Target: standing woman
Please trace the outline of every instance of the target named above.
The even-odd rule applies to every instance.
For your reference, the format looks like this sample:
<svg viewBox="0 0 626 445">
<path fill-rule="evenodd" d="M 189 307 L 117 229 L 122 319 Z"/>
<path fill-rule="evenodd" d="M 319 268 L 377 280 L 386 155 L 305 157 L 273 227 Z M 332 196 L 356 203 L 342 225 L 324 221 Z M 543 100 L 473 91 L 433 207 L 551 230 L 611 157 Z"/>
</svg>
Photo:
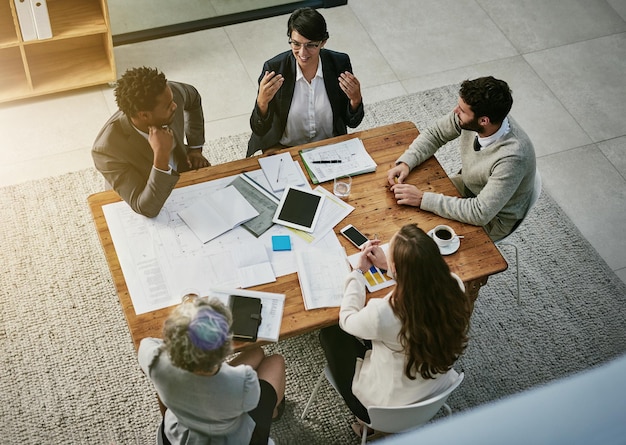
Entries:
<svg viewBox="0 0 626 445">
<path fill-rule="evenodd" d="M 252 134 L 248 146 L 247 157 L 259 150 L 266 151 L 271 148 L 277 149 L 325 139 L 347 133 L 347 127 L 356 128 L 364 118 L 364 113 L 359 80 L 353 75 L 349 55 L 324 49 L 329 36 L 324 16 L 312 8 L 301 8 L 294 11 L 288 21 L 287 33 L 291 50 L 280 54 L 265 62 L 259 80 L 258 94 L 250 120 Z"/>
<path fill-rule="evenodd" d="M 360 257 L 358 267 L 347 276 L 338 325 L 322 329 L 320 339 L 330 370 L 347 405 L 360 421 L 370 423 L 367 406 L 402 406 L 422 400 L 445 390 L 452 384 L 458 375 L 452 366 L 466 347 L 471 309 L 462 281 L 450 271 L 434 241 L 413 223 L 404 226 L 392 237 L 387 257 L 379 246 L 379 241 L 375 240 L 366 245 Z M 366 287 L 362 271 L 368 270 L 372 264 L 387 271 L 397 282 L 395 288 L 383 298 L 373 298 L 366 304 Z M 352 427 L 360 437 L 362 425 L 356 422 Z"/>
<path fill-rule="evenodd" d="M 153 383 L 160 399 L 167 408 L 160 431 L 160 443 L 165 445 L 200 444 L 224 445 L 237 444 L 267 444 L 272 420 L 280 417 L 284 408 L 285 366 L 283 357 L 279 355 L 265 356 L 263 350 L 259 347 L 244 351 L 228 363 L 223 360 L 232 352 L 231 313 L 218 299 L 199 298 L 189 294 L 165 321 L 162 339 L 146 338 L 140 342 L 138 357 L 141 368 Z"/>
</svg>

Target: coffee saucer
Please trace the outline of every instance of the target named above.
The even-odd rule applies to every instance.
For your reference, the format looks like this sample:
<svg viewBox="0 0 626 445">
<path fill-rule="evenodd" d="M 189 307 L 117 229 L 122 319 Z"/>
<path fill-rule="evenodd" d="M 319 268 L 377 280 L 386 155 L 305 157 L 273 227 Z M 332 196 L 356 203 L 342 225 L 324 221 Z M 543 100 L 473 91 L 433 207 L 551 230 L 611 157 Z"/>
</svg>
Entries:
<svg viewBox="0 0 626 445">
<path fill-rule="evenodd" d="M 449 255 L 454 253 L 459 249 L 460 245 L 460 238 L 457 236 L 455 236 L 450 244 L 446 246 L 438 246 L 441 254 L 444 255 Z M 434 229 L 429 230 L 427 233 L 431 238 L 433 237 Z"/>
</svg>

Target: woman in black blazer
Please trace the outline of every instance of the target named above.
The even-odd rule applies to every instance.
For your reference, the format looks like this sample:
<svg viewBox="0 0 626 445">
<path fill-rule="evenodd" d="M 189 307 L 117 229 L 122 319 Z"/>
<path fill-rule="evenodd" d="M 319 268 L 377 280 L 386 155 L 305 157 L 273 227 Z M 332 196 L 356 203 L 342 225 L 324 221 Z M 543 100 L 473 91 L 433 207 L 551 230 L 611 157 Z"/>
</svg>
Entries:
<svg viewBox="0 0 626 445">
<path fill-rule="evenodd" d="M 288 21 L 288 33 L 291 50 L 280 54 L 265 62 L 259 81 L 259 90 L 250 121 L 252 133 L 248 146 L 247 157 L 258 151 L 297 145 L 347 133 L 347 127 L 355 128 L 361 123 L 364 113 L 359 80 L 353 75 L 349 55 L 323 48 L 329 36 L 323 16 L 312 8 L 301 8 L 293 12 Z"/>
</svg>

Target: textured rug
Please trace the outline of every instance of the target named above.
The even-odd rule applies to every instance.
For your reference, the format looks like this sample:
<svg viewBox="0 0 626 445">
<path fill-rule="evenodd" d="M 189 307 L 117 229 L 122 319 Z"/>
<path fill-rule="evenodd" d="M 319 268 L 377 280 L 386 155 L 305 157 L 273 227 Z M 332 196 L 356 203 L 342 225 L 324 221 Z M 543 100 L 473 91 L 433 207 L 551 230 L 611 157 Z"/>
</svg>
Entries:
<svg viewBox="0 0 626 445">
<path fill-rule="evenodd" d="M 102 178 L 92 169 L 1 189 L 0 258 L 3 270 L 0 285 L 0 351 L 2 375 L 0 379 L 0 435 L 4 444 L 152 444 L 160 418 L 153 389 L 138 367 L 136 356 L 86 201 L 88 195 L 102 190 Z M 515 303 L 515 267 L 491 278 L 477 299 L 472 321 L 470 345 L 456 367 L 465 371 L 466 379 L 448 401 L 454 411 L 465 410 L 599 364 L 626 352 L 626 286 L 617 278 L 545 191 L 526 222 L 511 238 L 520 247 L 522 304 Z M 329 385 L 324 383 L 305 421 L 299 418 L 324 363 L 316 332 L 266 347 L 285 355 L 288 367 L 287 408 L 283 418 L 272 426 L 272 436 L 281 444 L 358 444 L 349 427 L 352 417 Z M 359 129 L 410 119 L 421 129 L 455 105 L 458 87 L 454 85 L 368 105 L 365 120 Z M 244 156 L 248 135 L 244 134 L 208 142 L 207 155 L 214 164 Z M 453 143 L 437 155 L 449 173 L 457 168 Z M 513 253 L 505 250 L 505 255 L 513 266 Z"/>
</svg>

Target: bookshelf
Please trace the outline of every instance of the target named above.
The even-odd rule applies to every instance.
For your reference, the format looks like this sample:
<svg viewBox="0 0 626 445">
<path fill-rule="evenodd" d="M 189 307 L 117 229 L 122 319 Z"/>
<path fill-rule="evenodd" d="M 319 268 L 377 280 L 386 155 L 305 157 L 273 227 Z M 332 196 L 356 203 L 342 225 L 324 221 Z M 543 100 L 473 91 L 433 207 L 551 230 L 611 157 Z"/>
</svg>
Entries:
<svg viewBox="0 0 626 445">
<path fill-rule="evenodd" d="M 108 10 L 106 0 L 47 0 L 47 4 L 53 37 L 49 39 L 23 41 L 13 0 L 0 0 L 0 102 L 6 102 L 115 81 L 116 75 Z"/>
</svg>

